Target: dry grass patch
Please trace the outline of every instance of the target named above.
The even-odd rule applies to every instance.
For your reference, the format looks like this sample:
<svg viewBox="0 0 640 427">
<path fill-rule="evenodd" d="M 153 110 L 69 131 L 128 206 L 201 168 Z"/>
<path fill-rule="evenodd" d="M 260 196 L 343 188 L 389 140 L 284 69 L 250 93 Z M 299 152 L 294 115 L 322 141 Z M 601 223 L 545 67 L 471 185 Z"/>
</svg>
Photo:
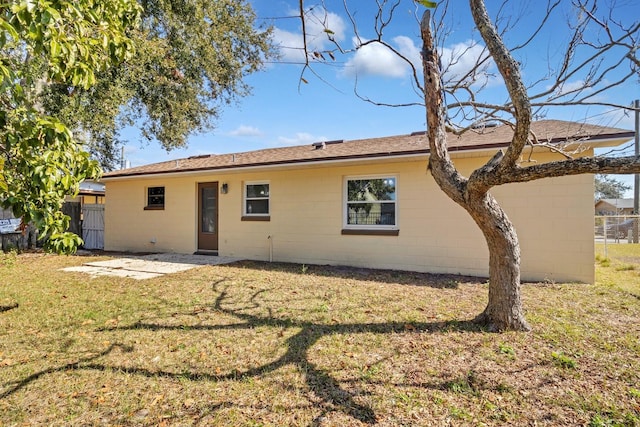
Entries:
<svg viewBox="0 0 640 427">
<path fill-rule="evenodd" d="M 640 312 L 639 287 L 619 288 L 614 278 L 639 272 L 599 266 L 598 274 L 608 282 L 595 285 L 528 284 L 523 287 L 524 302 L 534 333 L 487 333 L 469 321 L 485 307 L 487 286 L 478 278 L 247 262 L 226 266 L 210 266 L 146 281 L 117 278 L 89 279 L 86 275 L 62 272 L 60 268 L 85 262 L 84 258 L 25 254 L 0 256 L 0 306 L 13 308 L 0 312 L 0 425 L 215 425 L 219 426 L 496 425 L 640 425 L 640 345 L 638 341 Z"/>
<path fill-rule="evenodd" d="M 609 244 L 605 247 L 603 243 L 596 245 L 596 262 L 598 282 L 606 286 L 614 287 L 621 290 L 628 292 L 631 297 L 640 298 L 640 244 Z"/>
</svg>

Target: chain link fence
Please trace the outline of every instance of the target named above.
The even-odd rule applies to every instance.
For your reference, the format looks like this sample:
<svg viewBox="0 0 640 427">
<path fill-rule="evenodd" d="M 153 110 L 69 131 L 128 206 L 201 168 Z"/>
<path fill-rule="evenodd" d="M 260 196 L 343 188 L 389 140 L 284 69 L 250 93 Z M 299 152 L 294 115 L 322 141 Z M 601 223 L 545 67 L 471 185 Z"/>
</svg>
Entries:
<svg viewBox="0 0 640 427">
<path fill-rule="evenodd" d="M 602 216 L 595 216 L 595 226 L 594 231 L 596 242 L 609 243 L 639 243 L 639 237 L 640 215 L 604 215 Z"/>
</svg>

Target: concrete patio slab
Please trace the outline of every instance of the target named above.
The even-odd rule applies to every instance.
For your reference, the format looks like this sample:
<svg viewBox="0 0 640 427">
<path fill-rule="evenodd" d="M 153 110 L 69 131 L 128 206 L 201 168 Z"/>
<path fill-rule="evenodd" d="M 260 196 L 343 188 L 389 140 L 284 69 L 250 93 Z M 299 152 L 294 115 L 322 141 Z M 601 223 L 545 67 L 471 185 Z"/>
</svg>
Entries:
<svg viewBox="0 0 640 427">
<path fill-rule="evenodd" d="M 163 274 L 138 271 L 133 271 L 122 269 L 109 268 L 85 265 L 81 266 L 64 268 L 63 271 L 84 273 L 88 274 L 93 278 L 105 276 L 128 278 L 139 280 L 149 279 L 162 276 Z"/>
<path fill-rule="evenodd" d="M 167 274 L 177 273 L 205 265 L 216 265 L 232 263 L 241 260 L 237 258 L 201 255 L 173 254 L 151 254 L 139 256 L 134 255 L 103 261 L 86 262 L 83 266 L 63 268 L 64 271 L 80 272 L 88 274 L 93 277 L 106 276 L 124 277 L 139 280 L 154 278 Z"/>
<path fill-rule="evenodd" d="M 163 274 L 170 274 L 188 270 L 198 266 L 195 264 L 173 263 L 169 262 L 153 261 L 131 258 L 120 258 L 106 261 L 90 262 L 85 264 L 86 266 L 99 267 L 108 269 L 127 270 Z"/>
<path fill-rule="evenodd" d="M 241 260 L 241 258 L 205 255 L 187 254 L 165 253 L 158 253 L 156 254 L 151 254 L 142 256 L 138 256 L 135 258 L 150 261 L 155 261 L 173 263 L 180 263 L 194 265 L 217 265 L 233 263 Z"/>
</svg>

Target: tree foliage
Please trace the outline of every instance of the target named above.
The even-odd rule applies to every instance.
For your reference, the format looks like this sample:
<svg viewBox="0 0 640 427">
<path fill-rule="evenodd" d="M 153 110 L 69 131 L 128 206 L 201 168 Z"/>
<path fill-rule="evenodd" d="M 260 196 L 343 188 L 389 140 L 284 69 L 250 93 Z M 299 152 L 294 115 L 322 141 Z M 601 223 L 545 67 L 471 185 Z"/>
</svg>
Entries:
<svg viewBox="0 0 640 427">
<path fill-rule="evenodd" d="M 96 82 L 96 75 L 107 70 L 113 64 L 127 60 L 133 52 L 132 40 L 126 36 L 126 29 L 138 24 L 139 6 L 131 0 L 105 0 L 98 2 L 83 0 L 72 2 L 15 0 L 0 5 L 0 204 L 22 218 L 23 225 L 32 222 L 47 239 L 48 248 L 60 252 L 74 252 L 81 241 L 79 237 L 66 232 L 69 220 L 61 211 L 65 196 L 76 194 L 82 179 L 98 177 L 100 170 L 96 162 L 92 161 L 66 125 L 57 118 L 43 114 L 40 106 L 33 95 L 43 80 L 62 83 L 69 87 L 89 90 Z"/>
<path fill-rule="evenodd" d="M 594 179 L 595 193 L 595 200 L 606 198 L 613 199 L 623 198 L 625 192 L 631 188 L 631 186 L 611 176 L 603 174 L 596 174 Z"/>
<path fill-rule="evenodd" d="M 183 0 L 175 1 L 139 0 L 143 9 L 140 27 L 129 28 L 128 35 L 136 47 L 135 55 L 119 65 L 100 72 L 97 76 L 97 85 L 87 88 L 71 87 L 63 82 L 46 86 L 40 97 L 47 112 L 63 118 L 73 129 L 81 129 L 91 151 L 105 169 L 112 169 L 118 157 L 118 145 L 121 141 L 120 131 L 126 126 L 138 126 L 145 141 L 157 141 L 167 150 L 185 146 L 190 134 L 210 129 L 214 125 L 224 106 L 249 93 L 249 88 L 243 78 L 260 69 L 264 60 L 272 55 L 269 29 L 260 30 L 255 25 L 255 15 L 250 5 L 244 0 Z"/>
</svg>

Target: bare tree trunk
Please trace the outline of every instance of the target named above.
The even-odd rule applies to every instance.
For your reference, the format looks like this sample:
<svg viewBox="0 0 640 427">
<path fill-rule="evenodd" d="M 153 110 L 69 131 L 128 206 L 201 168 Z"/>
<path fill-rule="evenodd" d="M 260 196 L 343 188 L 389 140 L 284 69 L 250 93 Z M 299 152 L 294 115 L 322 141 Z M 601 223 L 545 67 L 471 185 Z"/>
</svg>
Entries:
<svg viewBox="0 0 640 427">
<path fill-rule="evenodd" d="M 439 62 L 429 27 L 430 15 L 426 12 L 421 24 L 423 41 L 423 61 L 425 81 L 425 97 L 428 127 L 427 132 L 430 148 L 429 167 L 436 182 L 445 193 L 468 212 L 482 231 L 486 240 L 490 254 L 489 271 L 489 296 L 487 308 L 475 319 L 493 330 L 514 330 L 525 331 L 531 329 L 524 318 L 520 292 L 520 252 L 518 240 L 513 226 L 504 211 L 488 192 L 490 187 L 483 178 L 490 174 L 493 168 L 498 166 L 503 156 L 501 151 L 478 172 L 472 176 L 472 181 L 462 176 L 456 169 L 448 154 L 446 141 L 444 104 L 440 81 Z"/>
<path fill-rule="evenodd" d="M 490 194 L 485 193 L 475 197 L 470 197 L 468 204 L 462 205 L 472 217 L 483 233 L 487 243 L 490 255 L 489 266 L 489 282 L 488 303 L 483 313 L 476 317 L 475 321 L 485 325 L 491 330 L 497 331 L 508 330 L 526 331 L 531 330 L 524 317 L 522 303 L 520 295 L 520 249 L 518 240 L 514 227 L 504 211 Z"/>
</svg>

